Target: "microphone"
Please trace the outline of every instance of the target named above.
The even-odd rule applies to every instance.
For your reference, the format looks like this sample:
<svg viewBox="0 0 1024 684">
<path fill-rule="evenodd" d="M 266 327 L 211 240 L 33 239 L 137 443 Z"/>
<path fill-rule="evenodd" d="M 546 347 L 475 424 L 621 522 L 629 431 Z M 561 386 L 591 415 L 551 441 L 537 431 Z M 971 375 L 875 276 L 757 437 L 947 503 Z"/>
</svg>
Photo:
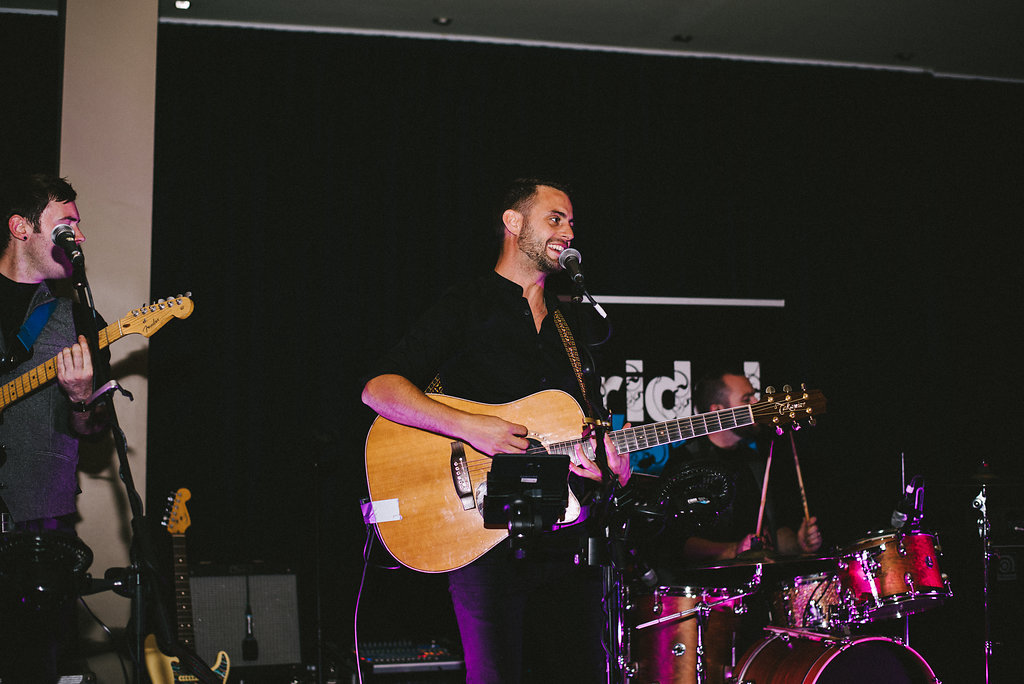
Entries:
<svg viewBox="0 0 1024 684">
<path fill-rule="evenodd" d="M 254 661 L 258 659 L 259 655 L 258 643 L 254 635 L 253 622 L 253 617 L 250 600 L 249 585 L 249 578 L 247 574 L 246 579 L 246 607 L 245 611 L 246 627 L 246 634 L 243 638 L 242 645 L 242 656 L 244 661 Z"/>
<path fill-rule="evenodd" d="M 55 245 L 63 250 L 68 257 L 72 265 L 80 267 L 84 265 L 84 254 L 80 245 L 76 244 L 75 232 L 71 225 L 65 224 L 59 224 L 52 229 L 51 240 Z"/>
<path fill-rule="evenodd" d="M 898 530 L 903 528 L 907 524 L 908 520 L 912 523 L 916 517 L 921 512 L 915 506 L 917 498 L 916 493 L 919 487 L 919 476 L 914 476 L 904 489 L 903 496 L 896 506 L 891 517 L 891 527 Z"/>
<path fill-rule="evenodd" d="M 581 288 L 583 288 L 584 278 L 580 267 L 582 258 L 580 252 L 573 248 L 568 248 L 563 250 L 559 256 L 558 262 L 562 269 L 568 271 L 571 278 L 574 283 Z"/>
</svg>

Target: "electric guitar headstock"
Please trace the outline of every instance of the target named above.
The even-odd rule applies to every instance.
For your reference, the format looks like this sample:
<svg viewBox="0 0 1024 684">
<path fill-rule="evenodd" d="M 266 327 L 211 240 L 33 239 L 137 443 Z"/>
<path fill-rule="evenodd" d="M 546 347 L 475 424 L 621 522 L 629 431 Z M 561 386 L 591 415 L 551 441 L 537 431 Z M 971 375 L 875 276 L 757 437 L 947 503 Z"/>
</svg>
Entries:
<svg viewBox="0 0 1024 684">
<path fill-rule="evenodd" d="M 763 391 L 761 400 L 751 406 L 755 422 L 770 425 L 776 428 L 776 432 L 781 435 L 785 426 L 793 424 L 794 429 L 799 429 L 802 420 L 813 426 L 816 421 L 816 416 L 826 412 L 826 399 L 820 390 L 807 390 L 803 384 L 799 390 L 794 391 L 789 385 L 784 385 L 781 392 L 776 392 L 775 387 L 769 386 Z"/>
<path fill-rule="evenodd" d="M 185 488 L 180 488 L 168 497 L 168 505 L 162 523 L 172 535 L 184 534 L 187 529 L 190 525 L 190 516 L 185 504 L 191 497 L 190 489 Z"/>
<path fill-rule="evenodd" d="M 158 300 L 131 311 L 119 320 L 120 331 L 122 335 L 136 333 L 149 337 L 174 318 L 184 319 L 191 315 L 194 306 L 190 292 L 183 295 Z"/>
</svg>

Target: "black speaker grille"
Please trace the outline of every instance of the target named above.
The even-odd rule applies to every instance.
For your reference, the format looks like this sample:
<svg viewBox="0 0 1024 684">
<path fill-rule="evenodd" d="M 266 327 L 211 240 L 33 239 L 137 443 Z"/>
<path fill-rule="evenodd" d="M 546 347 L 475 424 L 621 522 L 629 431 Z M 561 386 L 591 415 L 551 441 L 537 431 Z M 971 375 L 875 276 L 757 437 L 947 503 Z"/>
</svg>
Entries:
<svg viewBox="0 0 1024 684">
<path fill-rule="evenodd" d="M 252 609 L 254 627 L 253 631 L 258 647 L 258 659 L 243 661 L 242 641 L 246 634 L 246 575 L 194 576 L 190 577 L 197 654 L 212 666 L 219 651 L 225 651 L 229 656 L 231 667 L 301 664 L 301 654 L 296 579 L 294 574 L 248 574 L 250 604 Z"/>
</svg>

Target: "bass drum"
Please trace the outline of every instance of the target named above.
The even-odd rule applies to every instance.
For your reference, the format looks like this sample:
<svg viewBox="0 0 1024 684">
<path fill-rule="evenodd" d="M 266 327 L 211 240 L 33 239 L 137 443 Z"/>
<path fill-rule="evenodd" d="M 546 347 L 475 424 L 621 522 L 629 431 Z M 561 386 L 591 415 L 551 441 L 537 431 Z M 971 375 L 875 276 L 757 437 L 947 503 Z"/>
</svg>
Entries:
<svg viewBox="0 0 1024 684">
<path fill-rule="evenodd" d="M 829 639 L 823 635 L 776 633 L 767 637 L 747 651 L 736 667 L 734 682 L 738 684 L 861 684 L 869 682 L 892 684 L 935 684 L 939 681 L 927 663 L 917 652 L 897 641 L 883 637 L 866 637 L 844 640 Z"/>
</svg>

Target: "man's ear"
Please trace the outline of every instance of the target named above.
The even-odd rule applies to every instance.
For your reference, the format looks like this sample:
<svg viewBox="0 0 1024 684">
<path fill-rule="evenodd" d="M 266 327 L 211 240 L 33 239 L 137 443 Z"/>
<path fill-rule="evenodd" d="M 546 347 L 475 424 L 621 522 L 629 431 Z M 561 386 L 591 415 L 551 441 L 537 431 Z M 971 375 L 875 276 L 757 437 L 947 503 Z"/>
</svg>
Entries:
<svg viewBox="0 0 1024 684">
<path fill-rule="evenodd" d="M 8 223 L 8 228 L 13 238 L 20 241 L 25 240 L 31 228 L 28 220 L 22 216 L 15 214 L 10 217 Z"/>
<path fill-rule="evenodd" d="M 502 219 L 506 230 L 516 236 L 518 236 L 522 230 L 523 218 L 522 214 L 512 209 L 508 209 L 502 214 Z"/>
</svg>

